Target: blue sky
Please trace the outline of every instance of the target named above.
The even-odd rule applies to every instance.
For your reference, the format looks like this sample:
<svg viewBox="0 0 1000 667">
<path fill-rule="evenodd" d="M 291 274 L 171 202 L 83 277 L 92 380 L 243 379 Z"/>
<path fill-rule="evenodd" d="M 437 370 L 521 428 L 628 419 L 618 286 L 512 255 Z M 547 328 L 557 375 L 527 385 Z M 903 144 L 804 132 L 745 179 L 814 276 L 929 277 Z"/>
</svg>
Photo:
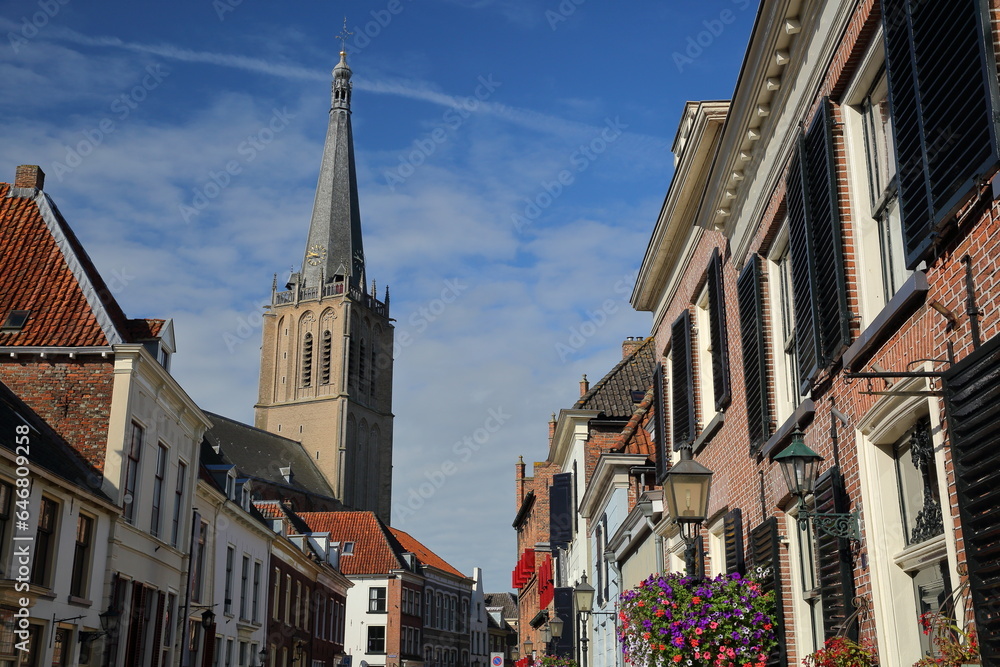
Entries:
<svg viewBox="0 0 1000 667">
<path fill-rule="evenodd" d="M 368 277 L 391 289 L 391 313 L 396 319 L 394 525 L 413 534 L 465 573 L 482 566 L 488 590 L 508 590 L 515 560 L 513 470 L 519 454 L 529 462 L 546 458 L 548 415 L 573 405 L 584 373 L 595 383 L 620 359 L 622 339 L 650 333 L 651 315 L 631 311 L 628 296 L 673 171 L 671 145 L 685 100 L 729 98 L 734 86 L 758 3 L 748 0 L 601 2 L 597 0 L 383 0 L 276 3 L 257 0 L 182 0 L 166 3 L 39 0 L 4 2 L 0 11 L 0 181 L 11 181 L 17 164 L 40 164 L 47 175 L 46 188 L 87 248 L 130 317 L 174 317 L 179 343 L 173 373 L 202 407 L 250 422 L 256 394 L 261 310 L 276 272 L 281 282 L 302 258 L 329 108 L 330 77 L 346 15 L 348 60 L 354 72 L 353 118 Z"/>
</svg>

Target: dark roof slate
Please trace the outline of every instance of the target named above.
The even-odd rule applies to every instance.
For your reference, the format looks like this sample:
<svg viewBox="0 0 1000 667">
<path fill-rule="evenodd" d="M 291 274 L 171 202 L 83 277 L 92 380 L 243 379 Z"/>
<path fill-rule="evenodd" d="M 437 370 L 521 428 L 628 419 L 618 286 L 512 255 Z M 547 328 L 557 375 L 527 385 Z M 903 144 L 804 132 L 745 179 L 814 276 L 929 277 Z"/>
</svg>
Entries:
<svg viewBox="0 0 1000 667">
<path fill-rule="evenodd" d="M 574 405 L 574 409 L 593 410 L 600 411 L 605 419 L 629 419 L 636 408 L 632 398 L 632 391 L 641 391 L 644 395 L 653 382 L 655 362 L 654 355 L 654 337 L 649 337 L 630 354 L 624 358 L 598 382 L 591 387 Z"/>
<path fill-rule="evenodd" d="M 281 486 L 286 486 L 329 498 L 334 498 L 334 491 L 299 442 L 256 428 L 211 412 L 204 412 L 213 423 L 213 427 L 206 432 L 205 439 L 213 448 L 217 448 L 224 459 L 236 466 L 241 476 L 254 478 Z M 293 477 L 291 483 L 287 483 L 279 470 L 284 467 L 291 467 Z"/>
<path fill-rule="evenodd" d="M 487 593 L 484 595 L 485 605 L 489 608 L 502 608 L 502 618 L 516 618 L 518 615 L 518 608 L 516 599 L 514 595 L 508 592 L 501 593 Z"/>
</svg>

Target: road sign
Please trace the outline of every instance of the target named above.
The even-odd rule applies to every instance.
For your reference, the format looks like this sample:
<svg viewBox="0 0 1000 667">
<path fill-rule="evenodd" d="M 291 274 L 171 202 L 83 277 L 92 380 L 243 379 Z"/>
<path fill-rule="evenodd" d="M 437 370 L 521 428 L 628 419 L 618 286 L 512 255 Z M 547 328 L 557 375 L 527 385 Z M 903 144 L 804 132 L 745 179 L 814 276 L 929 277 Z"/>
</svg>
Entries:
<svg viewBox="0 0 1000 667">
<path fill-rule="evenodd" d="M 490 654 L 492 659 L 490 661 L 491 667 L 503 667 L 504 662 L 504 658 L 503 653 L 494 652 Z"/>
</svg>

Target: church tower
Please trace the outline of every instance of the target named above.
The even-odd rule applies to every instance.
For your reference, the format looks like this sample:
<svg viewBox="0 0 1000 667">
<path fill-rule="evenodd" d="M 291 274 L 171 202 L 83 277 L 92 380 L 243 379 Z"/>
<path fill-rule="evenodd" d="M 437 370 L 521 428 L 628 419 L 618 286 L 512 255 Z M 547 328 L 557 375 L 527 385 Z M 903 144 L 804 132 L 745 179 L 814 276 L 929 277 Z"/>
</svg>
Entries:
<svg viewBox="0 0 1000 667">
<path fill-rule="evenodd" d="M 392 459 L 392 369 L 393 327 L 389 318 L 388 288 L 383 301 L 376 299 L 374 281 L 367 287 L 351 122 L 351 72 L 343 50 L 333 75 L 331 111 L 301 271 L 292 274 L 281 292 L 274 280 L 271 302 L 264 316 L 259 395 L 255 410 L 255 427 L 299 441 L 329 481 L 338 498 L 349 508 L 374 511 L 388 525 L 390 518 Z"/>
</svg>

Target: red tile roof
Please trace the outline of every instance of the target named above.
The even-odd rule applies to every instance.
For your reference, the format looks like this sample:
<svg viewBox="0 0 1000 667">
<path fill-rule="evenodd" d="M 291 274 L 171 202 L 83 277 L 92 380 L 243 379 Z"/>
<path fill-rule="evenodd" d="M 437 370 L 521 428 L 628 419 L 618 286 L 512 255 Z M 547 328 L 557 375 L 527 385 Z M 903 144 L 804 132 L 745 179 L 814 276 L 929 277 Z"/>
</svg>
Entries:
<svg viewBox="0 0 1000 667">
<path fill-rule="evenodd" d="M 372 511 L 343 511 L 341 512 L 297 512 L 297 516 L 314 532 L 328 532 L 332 541 L 340 542 L 342 546 L 348 542 L 354 542 L 353 553 L 343 554 L 340 560 L 340 571 L 346 575 L 387 574 L 391 571 L 406 568 L 401 556 L 403 550 L 386 527 Z"/>
<path fill-rule="evenodd" d="M 390 530 L 405 550 L 415 554 L 417 558 L 421 563 L 460 577 L 466 577 L 463 574 L 406 532 L 395 528 L 390 528 Z"/>
<path fill-rule="evenodd" d="M 127 325 L 127 333 L 130 340 L 138 342 L 158 338 L 166 320 L 162 319 L 129 319 Z"/>
<path fill-rule="evenodd" d="M 11 196 L 11 184 L 0 183 L 0 276 L 0 321 L 6 318 L 11 310 L 28 310 L 31 314 L 20 332 L 0 333 L 0 346 L 46 346 L 69 347 L 105 346 L 128 339 L 129 322 L 77 238 L 47 195 L 40 193 L 30 196 Z"/>
<path fill-rule="evenodd" d="M 286 516 L 284 512 L 277 501 L 254 501 L 254 505 L 259 512 L 267 519 L 284 519 Z"/>
</svg>

